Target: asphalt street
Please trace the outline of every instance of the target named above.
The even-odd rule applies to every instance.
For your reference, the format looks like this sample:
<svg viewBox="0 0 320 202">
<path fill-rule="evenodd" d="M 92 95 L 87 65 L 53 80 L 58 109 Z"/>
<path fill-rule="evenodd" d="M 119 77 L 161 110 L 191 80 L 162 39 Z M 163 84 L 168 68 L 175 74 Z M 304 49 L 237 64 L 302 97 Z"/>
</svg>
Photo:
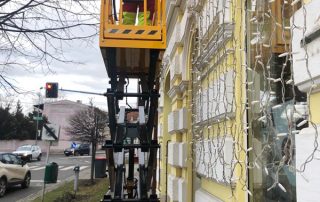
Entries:
<svg viewBox="0 0 320 202">
<path fill-rule="evenodd" d="M 41 160 L 42 161 L 38 161 L 32 160 L 34 161 L 27 163 L 31 171 L 31 184 L 29 188 L 23 189 L 19 186 L 8 188 L 7 192 L 4 197 L 0 198 L 0 202 L 14 202 L 36 193 L 42 190 L 44 174 L 46 162 L 45 154 Z M 63 155 L 50 155 L 49 159 L 49 163 L 51 162 L 55 162 L 59 165 L 58 178 L 58 183 L 62 182 L 68 178 L 74 175 L 73 169 L 76 165 L 80 165 L 80 172 L 87 169 L 90 169 L 91 156 L 71 156 L 67 157 Z M 52 184 L 47 184 L 46 187 L 54 186 Z"/>
</svg>

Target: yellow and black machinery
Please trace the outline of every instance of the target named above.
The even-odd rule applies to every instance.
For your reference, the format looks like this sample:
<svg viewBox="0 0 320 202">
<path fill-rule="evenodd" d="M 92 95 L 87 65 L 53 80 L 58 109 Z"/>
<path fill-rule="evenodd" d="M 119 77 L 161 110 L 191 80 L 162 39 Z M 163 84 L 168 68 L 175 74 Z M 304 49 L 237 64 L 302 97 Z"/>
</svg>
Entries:
<svg viewBox="0 0 320 202">
<path fill-rule="evenodd" d="M 160 0 L 102 0 L 101 5 L 100 46 L 105 65 L 110 81 L 110 87 L 106 93 L 108 105 L 109 123 L 111 138 L 105 142 L 103 147 L 106 151 L 110 186 L 102 201 L 106 202 L 113 201 L 159 201 L 156 191 L 156 181 L 157 153 L 160 146 L 157 139 L 157 113 L 159 93 L 159 72 L 162 53 L 166 46 L 166 25 L 165 12 L 166 0 Z M 123 6 L 127 3 L 135 3 L 144 7 L 137 7 L 137 13 L 142 13 L 144 17 L 142 23 L 126 24 L 123 20 Z M 127 89 L 132 80 L 138 81 L 137 92 L 128 92 Z M 150 17 L 148 9 L 148 4 L 153 1 L 154 11 Z M 133 106 L 126 102 L 127 99 L 136 99 L 136 105 Z M 121 101 L 126 103 L 124 106 L 119 106 Z"/>
</svg>

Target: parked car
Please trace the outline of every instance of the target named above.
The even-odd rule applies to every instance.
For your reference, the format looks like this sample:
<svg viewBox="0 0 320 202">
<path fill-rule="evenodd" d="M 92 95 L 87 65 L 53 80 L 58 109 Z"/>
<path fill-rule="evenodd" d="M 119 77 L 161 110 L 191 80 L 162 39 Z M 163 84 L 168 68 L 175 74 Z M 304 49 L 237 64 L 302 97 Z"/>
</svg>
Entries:
<svg viewBox="0 0 320 202">
<path fill-rule="evenodd" d="M 38 159 L 36 160 L 40 161 L 42 156 L 41 148 L 37 145 L 24 145 L 19 147 L 12 153 L 22 157 L 20 158 L 29 162 L 34 159 Z"/>
<path fill-rule="evenodd" d="M 90 145 L 88 144 L 79 144 L 74 148 L 68 148 L 64 150 L 64 154 L 67 156 L 74 155 L 81 155 L 81 156 L 85 154 L 90 155 Z"/>
<path fill-rule="evenodd" d="M 17 155 L 9 153 L 0 153 L 0 197 L 4 196 L 5 193 L 8 187 L 11 186 L 20 184 L 23 188 L 28 188 L 30 184 L 31 177 L 31 173 L 28 166 L 25 161 L 24 161 L 17 156 Z"/>
</svg>

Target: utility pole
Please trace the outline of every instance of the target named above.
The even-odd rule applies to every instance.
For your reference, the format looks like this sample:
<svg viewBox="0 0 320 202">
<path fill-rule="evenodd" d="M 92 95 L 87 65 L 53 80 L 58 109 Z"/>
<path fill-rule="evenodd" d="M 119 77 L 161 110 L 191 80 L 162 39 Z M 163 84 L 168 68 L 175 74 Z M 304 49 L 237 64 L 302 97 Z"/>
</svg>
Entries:
<svg viewBox="0 0 320 202">
<path fill-rule="evenodd" d="M 45 164 L 47 167 L 49 160 L 50 147 L 52 146 L 52 141 L 49 141 L 49 144 L 47 149 L 46 164 Z M 42 195 L 42 202 L 44 202 L 46 185 L 45 178 L 44 176 L 44 178 L 43 184 Z M 47 173 L 45 171 L 44 175 Z"/>
<path fill-rule="evenodd" d="M 99 118 L 95 111 L 94 112 L 94 127 L 95 125 L 92 138 L 92 150 L 91 167 L 91 183 L 93 183 L 94 173 L 95 164 L 96 150 L 98 138 L 99 134 L 98 127 Z M 93 109 L 94 111 L 94 108 Z"/>
<path fill-rule="evenodd" d="M 41 89 L 43 89 L 43 87 L 40 87 L 38 95 L 38 105 L 37 110 L 36 125 L 36 132 L 35 145 L 37 145 L 39 132 L 38 131 L 39 125 L 39 121 L 40 117 L 39 116 L 40 112 L 40 108 L 41 94 Z"/>
</svg>

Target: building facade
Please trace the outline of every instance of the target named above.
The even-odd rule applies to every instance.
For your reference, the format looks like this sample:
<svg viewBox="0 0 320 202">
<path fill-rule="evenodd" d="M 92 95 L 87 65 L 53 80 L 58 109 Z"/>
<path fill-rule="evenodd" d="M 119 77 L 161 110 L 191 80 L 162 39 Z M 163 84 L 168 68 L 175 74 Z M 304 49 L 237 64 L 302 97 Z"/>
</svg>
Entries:
<svg viewBox="0 0 320 202">
<path fill-rule="evenodd" d="M 164 55 L 161 77 L 158 132 L 161 145 L 160 159 L 160 192 L 162 201 L 218 201 L 309 201 L 319 195 L 313 188 L 320 184 L 320 180 L 306 172 L 308 180 L 302 179 L 307 168 L 312 175 L 318 165 L 317 142 L 320 118 L 318 113 L 320 100 L 319 91 L 319 59 L 315 59 L 319 53 L 320 28 L 319 1 L 245 0 L 167 0 L 167 48 Z M 306 181 L 312 182 L 307 186 Z"/>
</svg>

